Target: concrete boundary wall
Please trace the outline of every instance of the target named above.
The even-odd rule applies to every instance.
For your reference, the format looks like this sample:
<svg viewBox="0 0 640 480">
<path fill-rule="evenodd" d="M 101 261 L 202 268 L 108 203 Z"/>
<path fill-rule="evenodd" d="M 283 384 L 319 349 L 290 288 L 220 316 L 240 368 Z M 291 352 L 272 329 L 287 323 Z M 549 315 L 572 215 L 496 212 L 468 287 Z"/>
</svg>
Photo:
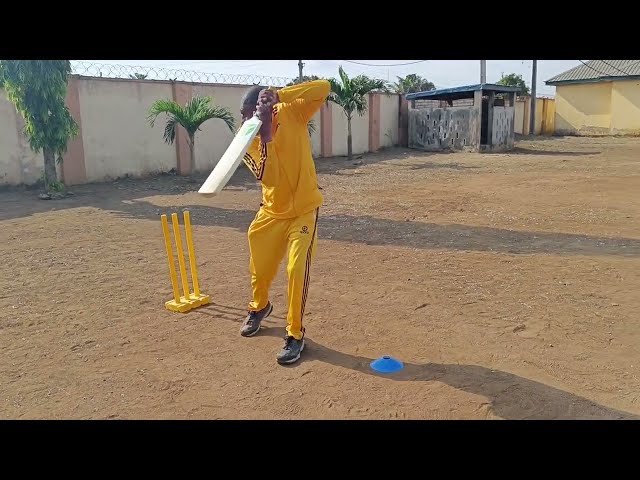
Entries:
<svg viewBox="0 0 640 480">
<path fill-rule="evenodd" d="M 192 173 L 186 132 L 180 127 L 174 145 L 167 145 L 162 138 L 166 119 L 160 117 L 153 129 L 147 122 L 148 111 L 154 100 L 171 99 L 183 104 L 194 95 L 211 95 L 215 104 L 229 108 L 234 115 L 236 122 L 240 122 L 239 105 L 243 94 L 251 86 L 245 85 L 211 84 L 131 79 L 119 79 L 70 76 L 66 103 L 80 128 L 80 135 L 70 142 L 60 170 L 61 179 L 68 185 L 114 180 L 119 177 L 151 175 L 175 169 L 181 176 Z M 371 94 L 368 98 L 368 111 L 362 116 L 355 116 L 352 121 L 354 155 L 396 145 L 406 145 L 406 126 L 402 127 L 407 108 L 406 102 L 398 95 Z M 0 185 L 35 184 L 43 176 L 43 155 L 31 152 L 22 131 L 23 124 L 22 118 L 0 90 Z M 316 158 L 347 155 L 347 127 L 345 114 L 337 104 L 327 103 L 314 117 L 315 130 L 311 135 L 312 150 Z M 195 171 L 210 172 L 234 136 L 222 121 L 209 120 L 196 135 Z"/>
</svg>

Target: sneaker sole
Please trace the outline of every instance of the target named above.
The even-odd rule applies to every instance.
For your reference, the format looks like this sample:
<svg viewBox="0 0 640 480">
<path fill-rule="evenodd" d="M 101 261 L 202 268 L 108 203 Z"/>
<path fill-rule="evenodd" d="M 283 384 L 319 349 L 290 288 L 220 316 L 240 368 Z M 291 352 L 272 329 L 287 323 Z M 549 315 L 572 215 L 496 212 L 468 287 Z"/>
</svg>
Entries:
<svg viewBox="0 0 640 480">
<path fill-rule="evenodd" d="M 280 360 L 277 360 L 278 363 L 282 365 L 286 365 L 291 364 L 296 362 L 300 359 L 302 351 L 304 350 L 305 346 L 305 342 L 303 342 L 302 346 L 299 353 L 298 354 L 295 358 L 284 361 Z"/>
<path fill-rule="evenodd" d="M 269 317 L 273 310 L 273 306 L 271 303 L 269 311 L 268 311 L 265 315 L 261 321 L 259 328 L 252 332 L 248 333 L 243 333 L 241 329 L 241 336 L 245 337 L 246 338 L 254 336 L 259 332 L 262 327 L 262 321 Z"/>
</svg>

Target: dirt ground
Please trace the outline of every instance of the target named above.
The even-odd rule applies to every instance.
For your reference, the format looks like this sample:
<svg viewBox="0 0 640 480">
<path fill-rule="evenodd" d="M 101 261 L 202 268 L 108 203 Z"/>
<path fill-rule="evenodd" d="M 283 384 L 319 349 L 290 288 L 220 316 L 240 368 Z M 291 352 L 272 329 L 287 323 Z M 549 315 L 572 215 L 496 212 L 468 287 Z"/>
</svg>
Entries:
<svg viewBox="0 0 640 480">
<path fill-rule="evenodd" d="M 509 419 L 640 418 L 640 139 L 551 138 L 519 141 L 516 150 L 507 154 L 432 154 L 396 149 L 355 159 L 319 159 L 319 179 L 326 200 L 319 224 L 319 248 L 307 304 L 307 348 L 300 363 L 290 367 L 277 366 L 275 356 L 282 344 L 286 311 L 286 279 L 283 267 L 271 293 L 276 310 L 258 337 L 241 338 L 238 331 L 249 300 L 247 229 L 261 200 L 258 188 L 243 166 L 220 198 L 202 199 L 194 192 L 203 178 L 187 179 L 171 175 L 72 188 L 75 196 L 57 201 L 40 201 L 33 191 L 12 190 L 0 193 L 0 256 L 3 260 L 0 295 L 0 418 L 11 419 Z M 172 296 L 160 224 L 160 213 L 191 211 L 201 286 L 215 304 L 184 315 L 166 311 L 162 304 Z M 403 371 L 389 376 L 374 374 L 368 364 L 380 355 L 392 355 L 406 363 Z"/>
</svg>

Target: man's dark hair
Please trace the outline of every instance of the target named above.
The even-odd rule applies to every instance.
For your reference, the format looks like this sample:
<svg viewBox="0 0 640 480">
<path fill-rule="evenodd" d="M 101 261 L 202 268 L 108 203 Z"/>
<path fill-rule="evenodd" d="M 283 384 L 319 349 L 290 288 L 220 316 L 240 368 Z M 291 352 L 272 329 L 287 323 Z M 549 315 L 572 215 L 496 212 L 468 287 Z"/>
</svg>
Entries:
<svg viewBox="0 0 640 480">
<path fill-rule="evenodd" d="M 259 93 L 267 87 L 255 85 L 248 90 L 244 95 L 242 99 L 242 106 L 247 105 L 256 106 L 258 101 Z"/>
</svg>

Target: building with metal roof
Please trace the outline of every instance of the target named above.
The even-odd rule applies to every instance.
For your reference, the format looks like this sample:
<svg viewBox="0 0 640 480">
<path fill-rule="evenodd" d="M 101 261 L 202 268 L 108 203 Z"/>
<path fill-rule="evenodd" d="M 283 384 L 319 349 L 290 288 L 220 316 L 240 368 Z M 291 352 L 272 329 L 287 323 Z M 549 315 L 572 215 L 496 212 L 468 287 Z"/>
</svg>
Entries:
<svg viewBox="0 0 640 480">
<path fill-rule="evenodd" d="M 561 135 L 640 135 L 640 60 L 590 60 L 581 64 L 546 81 L 546 85 L 556 86 L 555 107 L 555 133 Z"/>
<path fill-rule="evenodd" d="M 409 105 L 409 118 L 408 143 L 410 148 L 432 151 L 447 150 L 500 151 L 513 149 L 515 135 L 514 131 L 515 101 L 519 88 L 485 83 L 406 94 Z"/>
<path fill-rule="evenodd" d="M 633 78 L 640 79 L 640 60 L 591 60 L 577 66 L 546 81 L 545 84 L 554 86 L 567 84 L 588 83 Z"/>
<path fill-rule="evenodd" d="M 486 84 L 479 84 L 441 89 L 431 90 L 422 92 L 412 93 L 406 95 L 407 100 L 411 100 L 425 98 L 429 98 L 433 99 L 440 98 L 450 98 L 455 99 L 455 97 L 464 98 L 469 97 L 469 93 L 477 91 L 504 93 L 511 93 L 520 91 L 519 87 L 513 87 L 494 84 Z"/>
</svg>

